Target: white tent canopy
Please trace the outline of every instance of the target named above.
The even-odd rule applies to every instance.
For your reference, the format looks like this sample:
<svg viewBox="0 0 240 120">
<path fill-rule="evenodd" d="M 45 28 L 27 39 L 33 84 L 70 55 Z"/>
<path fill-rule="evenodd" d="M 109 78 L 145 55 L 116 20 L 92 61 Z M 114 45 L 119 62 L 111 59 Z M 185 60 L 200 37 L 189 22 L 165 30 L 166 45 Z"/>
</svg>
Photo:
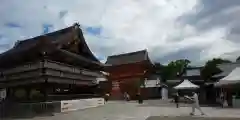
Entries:
<svg viewBox="0 0 240 120">
<path fill-rule="evenodd" d="M 190 80 L 185 79 L 183 82 L 173 88 L 178 89 L 194 89 L 199 88 L 199 86 L 194 84 L 189 81 Z"/>
<path fill-rule="evenodd" d="M 239 83 L 240 83 L 240 67 L 235 68 L 228 76 L 227 76 L 221 79 L 213 85 L 217 86 L 215 87 L 218 87 L 226 85 L 233 85 Z"/>
</svg>

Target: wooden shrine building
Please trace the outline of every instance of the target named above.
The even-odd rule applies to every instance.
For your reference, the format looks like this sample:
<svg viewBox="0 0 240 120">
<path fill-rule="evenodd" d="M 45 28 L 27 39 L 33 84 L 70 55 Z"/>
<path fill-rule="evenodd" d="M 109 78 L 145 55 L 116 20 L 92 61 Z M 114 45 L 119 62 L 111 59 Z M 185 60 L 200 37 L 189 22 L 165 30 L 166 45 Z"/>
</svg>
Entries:
<svg viewBox="0 0 240 120">
<path fill-rule="evenodd" d="M 152 64 L 149 58 L 147 50 L 142 50 L 140 51 L 139 51 L 128 53 L 110 56 L 107 58 L 106 65 L 107 63 L 108 67 L 106 67 L 106 70 L 109 74 L 108 79 L 112 84 L 112 88 L 110 92 L 111 98 L 114 99 L 123 99 L 123 93 L 126 92 L 130 95 L 131 99 L 135 98 L 137 93 L 140 92 L 140 86 L 144 84 L 144 81 L 147 77 L 151 70 L 152 66 Z"/>
<path fill-rule="evenodd" d="M 78 24 L 74 24 L 74 25 L 67 28 L 43 35 L 29 39 L 20 41 L 17 42 L 14 47 L 4 53 L 0 54 L 0 64 L 1 74 L 0 85 L 0 89 L 5 89 L 7 92 L 7 96 L 6 98 L 12 101 L 46 101 L 68 99 L 82 98 L 87 97 L 91 97 L 95 95 L 97 90 L 96 78 L 100 75 L 103 70 L 104 66 L 92 53 L 87 45 L 83 36 L 82 30 L 80 29 Z"/>
</svg>

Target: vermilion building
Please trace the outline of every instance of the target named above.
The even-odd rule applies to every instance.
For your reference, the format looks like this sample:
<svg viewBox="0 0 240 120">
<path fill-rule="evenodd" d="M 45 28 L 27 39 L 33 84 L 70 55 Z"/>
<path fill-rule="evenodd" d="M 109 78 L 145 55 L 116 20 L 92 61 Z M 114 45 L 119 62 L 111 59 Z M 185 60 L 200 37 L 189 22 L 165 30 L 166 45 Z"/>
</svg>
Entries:
<svg viewBox="0 0 240 120">
<path fill-rule="evenodd" d="M 139 51 L 128 53 L 110 56 L 107 59 L 106 64 L 109 66 L 105 69 L 109 74 L 108 79 L 111 83 L 112 87 L 111 86 L 110 94 L 112 99 L 122 99 L 123 97 L 123 93 L 126 92 L 129 94 L 132 99 L 134 99 L 137 93 L 140 92 L 140 86 L 144 84 L 144 80 L 149 74 L 151 70 L 152 66 L 152 64 L 149 58 L 147 50 L 142 50 L 140 51 Z"/>
</svg>

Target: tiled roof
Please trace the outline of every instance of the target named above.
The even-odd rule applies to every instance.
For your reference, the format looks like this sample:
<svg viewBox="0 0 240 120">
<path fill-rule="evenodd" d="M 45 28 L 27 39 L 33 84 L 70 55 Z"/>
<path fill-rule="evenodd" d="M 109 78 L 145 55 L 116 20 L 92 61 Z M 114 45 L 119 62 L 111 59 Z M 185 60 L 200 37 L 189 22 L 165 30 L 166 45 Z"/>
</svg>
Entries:
<svg viewBox="0 0 240 120">
<path fill-rule="evenodd" d="M 149 60 L 148 54 L 146 50 L 142 50 L 140 51 L 139 51 L 128 53 L 121 54 L 117 55 L 109 56 L 107 59 L 106 64 L 117 65 L 132 63 L 134 63 L 144 61 Z"/>
<path fill-rule="evenodd" d="M 236 67 L 240 67 L 240 63 L 236 62 L 237 63 L 229 63 L 221 64 L 217 66 L 222 72 L 219 74 L 212 76 L 215 77 L 222 77 L 226 76 L 230 73 L 232 72 L 232 69 L 233 71 Z"/>
<path fill-rule="evenodd" d="M 71 40 L 75 40 L 76 37 L 79 38 L 79 48 L 81 48 L 79 51 L 80 54 L 76 53 L 74 53 L 74 54 L 85 57 L 86 58 L 91 61 L 95 62 L 100 63 L 100 62 L 92 53 L 88 47 L 85 40 L 83 36 L 82 30 L 80 29 L 78 24 L 74 24 L 74 25 L 54 32 L 32 38 L 29 39 L 16 42 L 15 46 L 9 50 L 1 54 L 0 55 L 0 64 L 4 66 L 5 62 L 9 62 L 9 60 L 13 60 L 14 61 L 19 60 L 19 58 L 20 58 L 22 53 L 27 54 L 31 53 L 31 51 L 35 51 L 39 51 L 46 48 L 49 49 L 65 49 L 58 46 L 65 46 L 72 42 Z M 32 52 L 32 54 L 39 54 L 36 52 L 34 53 Z M 39 45 L 39 43 L 43 44 L 45 45 Z M 45 46 L 48 45 L 50 46 Z M 28 52 L 30 53 L 25 53 Z"/>
</svg>

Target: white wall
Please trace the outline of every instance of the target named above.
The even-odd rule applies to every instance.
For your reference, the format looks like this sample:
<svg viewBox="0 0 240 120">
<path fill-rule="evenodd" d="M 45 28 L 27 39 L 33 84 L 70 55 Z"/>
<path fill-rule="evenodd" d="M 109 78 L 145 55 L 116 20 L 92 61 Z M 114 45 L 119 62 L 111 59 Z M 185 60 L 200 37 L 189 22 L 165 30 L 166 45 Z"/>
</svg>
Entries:
<svg viewBox="0 0 240 120">
<path fill-rule="evenodd" d="M 104 105 L 104 99 L 102 98 L 90 98 L 92 99 L 87 99 L 71 100 L 61 101 L 61 112 L 66 112 L 79 110 L 89 108 L 95 107 L 99 106 Z"/>
<path fill-rule="evenodd" d="M 161 90 L 162 100 L 167 100 L 168 98 L 168 89 L 163 87 Z"/>
</svg>

